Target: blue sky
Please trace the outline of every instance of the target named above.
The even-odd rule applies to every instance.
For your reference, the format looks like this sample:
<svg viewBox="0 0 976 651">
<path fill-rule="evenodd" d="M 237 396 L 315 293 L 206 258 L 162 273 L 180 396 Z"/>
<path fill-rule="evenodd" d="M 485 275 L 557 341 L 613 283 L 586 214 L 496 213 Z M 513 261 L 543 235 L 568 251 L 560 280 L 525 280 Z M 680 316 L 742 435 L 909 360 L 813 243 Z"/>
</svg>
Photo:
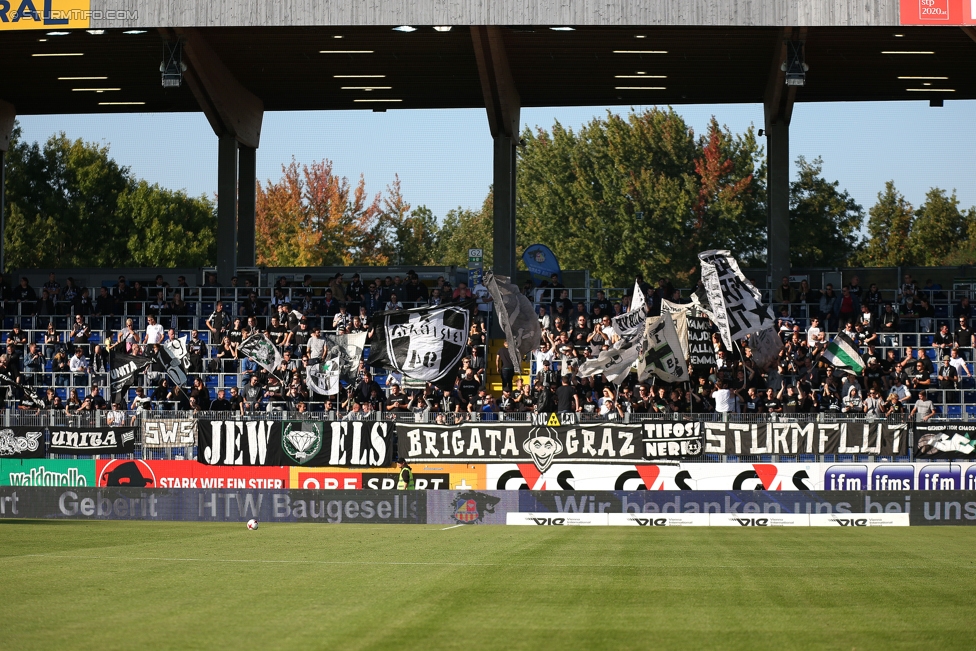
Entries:
<svg viewBox="0 0 976 651">
<path fill-rule="evenodd" d="M 370 193 L 383 190 L 398 172 L 405 196 L 413 205 L 426 204 L 439 219 L 451 208 L 480 206 L 491 182 L 491 142 L 484 110 L 395 111 L 283 112 L 265 114 L 257 171 L 260 180 L 280 178 L 282 165 L 295 157 L 301 164 L 329 157 L 338 173 L 356 180 L 363 173 Z M 916 206 L 932 185 L 956 190 L 963 207 L 976 206 L 976 151 L 972 139 L 976 118 L 976 101 L 946 101 L 944 108 L 930 108 L 926 102 L 796 104 L 791 127 L 791 156 L 823 157 L 825 177 L 839 181 L 867 211 L 888 179 Z M 190 114 L 144 114 L 88 116 L 26 116 L 19 118 L 25 139 L 41 141 L 61 130 L 73 139 L 108 143 L 111 155 L 139 177 L 172 189 L 184 189 L 193 195 L 212 194 L 216 191 L 217 140 L 202 113 Z M 735 132 L 762 125 L 762 106 L 756 105 L 684 105 L 675 108 L 700 134 L 712 115 Z M 522 124 L 550 128 L 555 120 L 574 128 L 607 111 L 604 107 L 523 109 Z M 626 113 L 629 107 L 609 107 L 613 112 Z"/>
</svg>

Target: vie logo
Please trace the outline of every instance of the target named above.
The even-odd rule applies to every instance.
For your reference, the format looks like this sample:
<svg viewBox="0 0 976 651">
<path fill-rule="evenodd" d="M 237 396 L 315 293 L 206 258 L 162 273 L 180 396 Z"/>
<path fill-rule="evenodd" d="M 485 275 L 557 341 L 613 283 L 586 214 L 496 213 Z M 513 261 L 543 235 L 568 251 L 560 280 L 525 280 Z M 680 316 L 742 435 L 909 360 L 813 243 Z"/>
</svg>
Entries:
<svg viewBox="0 0 976 651">
<path fill-rule="evenodd" d="M 667 526 L 667 518 L 658 518 L 654 519 L 650 518 L 632 518 L 630 519 L 639 526 Z"/>
<path fill-rule="evenodd" d="M 769 522 L 768 518 L 735 518 L 736 522 L 741 526 L 769 526 Z"/>
<path fill-rule="evenodd" d="M 863 526 L 867 526 L 867 519 L 849 519 L 836 518 L 830 520 L 834 522 L 839 526 L 852 526 L 856 527 Z"/>
<path fill-rule="evenodd" d="M 535 525 L 546 526 L 544 525 L 556 526 L 565 524 L 565 518 L 532 518 Z"/>
</svg>

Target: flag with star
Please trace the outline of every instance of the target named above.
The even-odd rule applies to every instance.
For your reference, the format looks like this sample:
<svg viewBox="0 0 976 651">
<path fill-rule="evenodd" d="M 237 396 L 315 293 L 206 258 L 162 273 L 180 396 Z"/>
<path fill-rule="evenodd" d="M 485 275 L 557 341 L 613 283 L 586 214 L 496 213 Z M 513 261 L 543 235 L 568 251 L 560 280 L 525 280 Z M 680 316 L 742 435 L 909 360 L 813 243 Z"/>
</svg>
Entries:
<svg viewBox="0 0 976 651">
<path fill-rule="evenodd" d="M 680 343 L 671 314 L 665 313 L 660 316 L 647 319 L 637 358 L 638 381 L 645 381 L 652 373 L 662 380 L 668 383 L 689 381 L 687 364 L 682 355 Z"/>
<path fill-rule="evenodd" d="M 724 344 L 729 350 L 733 349 L 734 343 L 751 334 L 759 332 L 775 325 L 775 319 L 769 306 L 763 305 L 760 292 L 742 273 L 737 263 L 728 250 L 712 250 L 699 253 L 699 258 L 702 263 L 702 280 L 710 309 L 708 313 L 712 320 L 718 328 Z"/>
<path fill-rule="evenodd" d="M 470 311 L 475 301 L 466 301 L 462 303 L 376 313 L 373 318 L 375 328 L 367 364 L 400 373 L 405 377 L 441 385 L 443 380 L 455 377 L 466 348 L 470 319 Z"/>
</svg>

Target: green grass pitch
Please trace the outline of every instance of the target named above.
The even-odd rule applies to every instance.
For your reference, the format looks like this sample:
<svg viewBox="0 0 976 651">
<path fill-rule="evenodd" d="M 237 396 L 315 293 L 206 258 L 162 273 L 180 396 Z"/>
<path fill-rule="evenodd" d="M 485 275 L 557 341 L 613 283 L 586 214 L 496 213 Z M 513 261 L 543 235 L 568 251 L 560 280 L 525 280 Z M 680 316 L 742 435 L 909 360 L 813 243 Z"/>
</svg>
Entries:
<svg viewBox="0 0 976 651">
<path fill-rule="evenodd" d="M 258 531 L 248 532 L 243 524 L 144 522 L 0 521 L 0 649 L 381 649 L 844 649 L 943 649 L 976 647 L 972 615 L 974 591 L 973 530 L 963 527 L 868 529 L 584 528 L 476 526 L 449 528 L 438 526 L 262 524 Z"/>
</svg>

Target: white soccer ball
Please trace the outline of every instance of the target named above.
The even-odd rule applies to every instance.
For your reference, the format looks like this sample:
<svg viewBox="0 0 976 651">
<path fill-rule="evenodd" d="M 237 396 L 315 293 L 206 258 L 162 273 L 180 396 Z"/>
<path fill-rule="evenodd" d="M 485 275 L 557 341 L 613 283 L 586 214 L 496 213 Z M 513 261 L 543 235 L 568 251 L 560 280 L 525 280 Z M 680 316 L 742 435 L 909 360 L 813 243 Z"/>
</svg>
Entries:
<svg viewBox="0 0 976 651">
<path fill-rule="evenodd" d="M 250 530 L 257 530 L 259 525 L 258 521 L 255 519 L 250 519 L 247 523 L 247 528 Z"/>
</svg>

